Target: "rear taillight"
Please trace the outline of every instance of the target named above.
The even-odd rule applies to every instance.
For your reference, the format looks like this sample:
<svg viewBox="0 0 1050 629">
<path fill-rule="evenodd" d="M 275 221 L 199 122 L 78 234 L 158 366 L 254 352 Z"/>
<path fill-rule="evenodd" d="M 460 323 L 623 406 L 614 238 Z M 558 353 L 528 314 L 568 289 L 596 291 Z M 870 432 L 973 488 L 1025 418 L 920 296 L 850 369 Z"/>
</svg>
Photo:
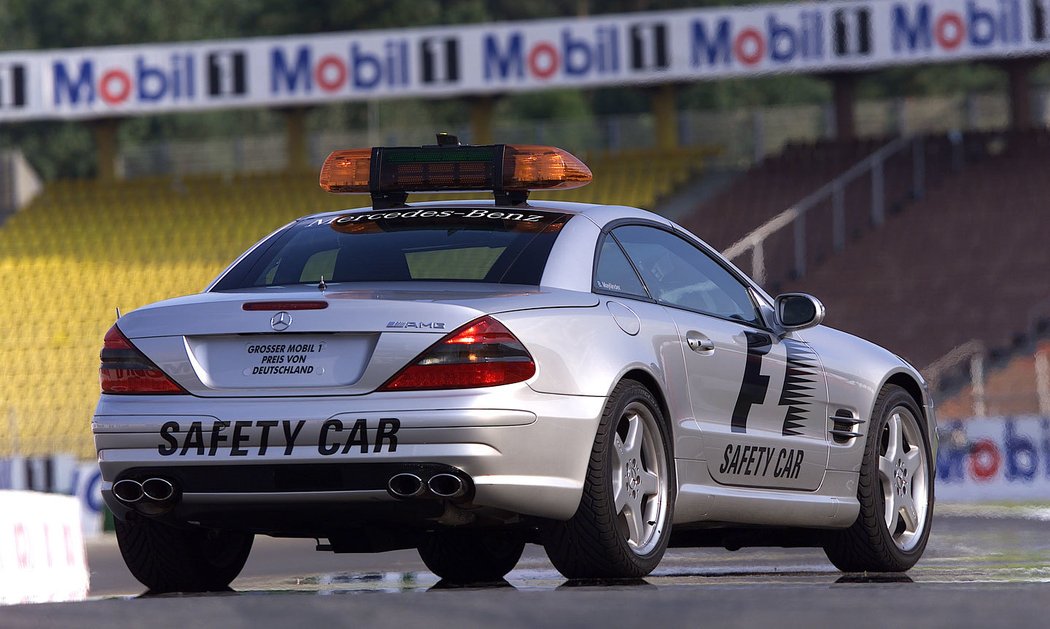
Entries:
<svg viewBox="0 0 1050 629">
<path fill-rule="evenodd" d="M 103 393 L 118 394 L 183 394 L 187 392 L 165 374 L 132 344 L 114 324 L 106 334 L 100 356 L 100 385 Z"/>
<path fill-rule="evenodd" d="M 380 390 L 450 389 L 484 387 L 522 382 L 535 375 L 535 362 L 521 343 L 503 324 L 490 317 L 486 316 L 475 320 L 456 330 L 424 352 L 382 386 Z"/>
</svg>

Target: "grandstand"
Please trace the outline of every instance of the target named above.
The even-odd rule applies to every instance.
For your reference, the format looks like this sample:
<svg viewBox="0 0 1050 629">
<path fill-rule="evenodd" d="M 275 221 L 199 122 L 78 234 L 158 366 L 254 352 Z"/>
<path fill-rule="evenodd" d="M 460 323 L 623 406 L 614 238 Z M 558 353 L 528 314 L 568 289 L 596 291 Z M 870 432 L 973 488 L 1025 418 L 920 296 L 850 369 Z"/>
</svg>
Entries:
<svg viewBox="0 0 1050 629">
<path fill-rule="evenodd" d="M 1034 328 L 1050 288 L 1046 267 L 1045 199 L 1050 198 L 1050 185 L 1044 175 L 1050 160 L 1050 132 L 1037 130 L 942 134 L 914 139 L 917 151 L 901 151 L 885 161 L 884 194 L 889 206 L 884 225 L 861 224 L 871 203 L 871 173 L 843 187 L 844 206 L 852 210 L 847 238 L 839 252 L 830 243 L 830 202 L 815 203 L 803 225 L 806 274 L 791 273 L 794 231 L 786 228 L 766 247 L 766 264 L 773 270 L 766 283 L 772 292 L 805 291 L 819 296 L 828 308 L 827 323 L 862 336 L 899 353 L 921 368 L 929 365 L 960 345 L 971 343 L 988 349 L 994 371 L 988 383 L 988 413 L 1037 412 L 1036 380 L 1030 347 L 1040 332 Z M 888 139 L 794 145 L 754 166 L 719 195 L 699 205 L 685 222 L 718 247 L 725 248 L 892 140 Z M 957 392 L 970 363 L 959 360 L 941 381 L 950 400 L 944 409 L 954 417 L 974 413 L 972 386 Z M 917 157 L 923 180 L 920 188 L 913 188 Z"/>
<path fill-rule="evenodd" d="M 798 201 L 876 150 L 884 141 L 866 139 L 850 142 L 790 142 L 783 150 L 760 161 L 715 196 L 699 205 L 684 221 L 684 225 L 702 236 L 712 246 L 723 250 L 783 210 L 793 202 Z"/>
<path fill-rule="evenodd" d="M 124 312 L 158 300 L 199 291 L 247 246 L 293 218 L 307 213 L 368 204 L 367 197 L 342 197 L 324 193 L 317 185 L 316 173 L 266 174 L 237 177 L 203 176 L 180 179 L 151 178 L 111 183 L 81 180 L 52 182 L 31 204 L 0 227 L 0 283 L 9 293 L 10 311 L 0 325 L 0 396 L 6 407 L 0 417 L 0 456 L 16 453 L 30 455 L 61 451 L 88 457 L 93 455 L 89 423 L 98 394 L 97 371 L 101 338 L 114 320 L 116 307 Z M 713 151 L 695 148 L 660 152 L 640 150 L 584 156 L 596 175 L 592 185 L 565 193 L 535 196 L 587 202 L 624 203 L 647 207 L 694 175 Z"/>
<path fill-rule="evenodd" d="M 990 416 L 1011 416 L 1039 414 L 1045 416 L 1049 413 L 1050 391 L 1046 387 L 1048 373 L 1046 360 L 1050 355 L 1050 340 L 1037 341 L 1034 351 L 1019 351 L 995 361 L 982 383 L 979 396 L 970 383 L 951 387 L 951 394 L 938 401 L 938 416 L 941 421 L 968 418 L 975 415 L 975 408 Z M 1044 362 L 1042 367 L 1038 366 L 1041 355 Z"/>
<path fill-rule="evenodd" d="M 1046 275 L 1045 231 L 1037 227 L 1044 224 L 1045 201 L 1050 195 L 1050 182 L 1043 176 L 1050 159 L 1050 135 L 1046 131 L 969 133 L 963 138 L 964 166 L 929 189 L 928 195 L 890 216 L 883 228 L 875 230 L 799 280 L 786 284 L 785 290 L 805 290 L 821 296 L 828 307 L 828 321 L 897 351 L 920 367 L 929 364 L 955 347 L 976 338 L 992 348 L 1013 346 L 1026 331 L 1029 313 L 1050 291 L 1050 276 Z"/>
</svg>

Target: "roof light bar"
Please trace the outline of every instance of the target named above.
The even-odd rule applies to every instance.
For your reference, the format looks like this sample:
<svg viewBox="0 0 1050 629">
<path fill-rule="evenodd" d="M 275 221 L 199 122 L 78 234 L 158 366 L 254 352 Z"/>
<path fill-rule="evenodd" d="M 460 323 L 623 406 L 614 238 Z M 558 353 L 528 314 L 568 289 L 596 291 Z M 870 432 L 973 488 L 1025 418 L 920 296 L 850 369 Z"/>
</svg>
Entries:
<svg viewBox="0 0 1050 629">
<path fill-rule="evenodd" d="M 591 171 L 581 160 L 561 148 L 533 145 L 483 145 L 477 146 L 453 144 L 454 136 L 439 137 L 439 145 L 418 147 L 381 147 L 336 151 L 330 154 L 321 169 L 320 186 L 326 191 L 336 193 L 370 193 L 377 208 L 403 205 L 408 192 L 453 192 L 477 190 L 492 190 L 499 204 L 520 204 L 526 202 L 530 190 L 572 189 L 585 185 L 592 180 Z"/>
</svg>

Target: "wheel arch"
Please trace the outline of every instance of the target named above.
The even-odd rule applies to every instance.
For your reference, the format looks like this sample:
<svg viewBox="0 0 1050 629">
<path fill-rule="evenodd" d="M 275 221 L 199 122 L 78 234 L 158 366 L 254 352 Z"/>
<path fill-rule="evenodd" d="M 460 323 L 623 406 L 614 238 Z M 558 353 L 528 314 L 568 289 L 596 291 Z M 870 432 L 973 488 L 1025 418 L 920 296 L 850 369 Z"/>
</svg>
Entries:
<svg viewBox="0 0 1050 629">
<path fill-rule="evenodd" d="M 663 389 L 658 380 L 649 372 L 640 368 L 632 368 L 621 375 L 613 385 L 613 388 L 621 382 L 628 379 L 636 381 L 646 387 L 656 400 L 662 415 L 669 428 L 670 428 L 671 415 Z"/>
<path fill-rule="evenodd" d="M 923 415 L 923 419 L 928 422 L 928 418 L 926 412 L 925 396 L 922 387 L 916 379 L 906 372 L 898 372 L 889 376 L 880 388 L 880 390 L 889 384 L 896 385 L 902 388 L 911 395 Z"/>
<path fill-rule="evenodd" d="M 933 412 L 933 406 L 920 377 L 907 371 L 897 371 L 886 378 L 878 390 L 880 393 L 885 386 L 891 384 L 899 386 L 911 396 L 919 409 L 926 433 L 932 458 L 936 461 L 939 444 L 936 421 L 936 417 Z M 936 465 L 932 465 L 932 474 L 936 477 Z"/>
</svg>

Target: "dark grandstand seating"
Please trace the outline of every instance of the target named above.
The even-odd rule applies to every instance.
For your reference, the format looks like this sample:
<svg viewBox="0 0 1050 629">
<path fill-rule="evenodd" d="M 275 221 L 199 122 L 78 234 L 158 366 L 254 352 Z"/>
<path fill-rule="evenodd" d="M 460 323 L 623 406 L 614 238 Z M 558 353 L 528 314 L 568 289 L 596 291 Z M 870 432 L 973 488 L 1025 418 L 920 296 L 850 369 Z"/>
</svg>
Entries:
<svg viewBox="0 0 1050 629">
<path fill-rule="evenodd" d="M 913 151 L 904 150 L 886 162 L 886 224 L 874 230 L 870 224 L 871 178 L 866 174 L 845 187 L 846 247 L 839 253 L 832 249 L 830 199 L 813 208 L 806 216 L 806 274 L 799 280 L 793 272 L 794 233 L 790 227 L 766 241 L 767 288 L 773 293 L 802 290 L 819 296 L 828 307 L 827 323 L 882 344 L 923 367 L 967 340 L 979 339 L 989 347 L 1007 349 L 1018 344 L 1027 330 L 1032 309 L 1050 295 L 1050 256 L 1045 245 L 1050 237 L 1050 179 L 1045 175 L 1050 164 L 1050 131 L 988 132 L 923 137 L 924 196 L 916 199 L 913 188 Z M 720 250 L 724 249 L 888 143 L 889 139 L 793 146 L 753 167 L 719 195 L 706 202 L 682 222 Z M 751 270 L 748 254 L 735 261 L 746 270 Z"/>
<path fill-rule="evenodd" d="M 925 198 L 909 204 L 905 211 L 890 215 L 884 228 L 872 231 L 796 281 L 785 282 L 784 289 L 810 292 L 821 298 L 828 308 L 827 324 L 852 332 L 888 347 L 922 367 L 969 339 L 980 339 L 990 348 L 1010 348 L 1023 340 L 1034 308 L 1050 294 L 1050 177 L 1050 132 L 1044 131 L 969 134 L 964 140 L 965 167 L 930 188 Z"/>
<path fill-rule="evenodd" d="M 768 157 L 753 167 L 719 194 L 699 206 L 682 224 L 703 237 L 706 241 L 720 250 L 725 248 L 786 208 L 806 196 L 874 151 L 885 142 L 875 141 L 859 141 L 852 143 L 789 144 L 780 154 Z"/>
<path fill-rule="evenodd" d="M 784 210 L 797 203 L 889 143 L 890 137 L 839 143 L 828 141 L 811 144 L 789 144 L 781 154 L 768 158 L 748 171 L 720 194 L 700 205 L 683 223 L 720 251 L 725 249 Z M 843 188 L 844 234 L 847 243 L 863 236 L 871 229 L 872 177 L 869 172 L 848 181 Z M 892 214 L 913 200 L 913 166 L 916 156 L 909 146 L 887 158 L 884 167 L 884 213 Z M 806 269 L 818 266 L 834 254 L 832 227 L 832 200 L 827 198 L 808 211 L 805 221 Z M 786 282 L 796 277 L 794 261 L 794 231 L 789 228 L 769 237 L 764 246 L 767 274 L 766 286 L 773 292 L 780 292 Z M 920 157 L 924 175 L 923 182 L 926 187 L 935 187 L 953 170 L 952 145 L 947 137 L 923 138 Z M 749 253 L 734 261 L 746 270 L 752 271 Z"/>
</svg>

